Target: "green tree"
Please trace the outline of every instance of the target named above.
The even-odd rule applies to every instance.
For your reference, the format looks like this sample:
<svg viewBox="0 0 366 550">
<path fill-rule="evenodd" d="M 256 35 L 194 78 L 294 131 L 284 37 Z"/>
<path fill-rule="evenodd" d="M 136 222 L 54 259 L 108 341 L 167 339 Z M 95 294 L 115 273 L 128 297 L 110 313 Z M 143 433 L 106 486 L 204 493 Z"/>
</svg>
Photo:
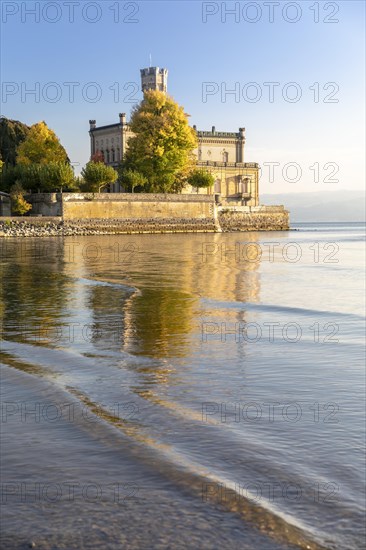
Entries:
<svg viewBox="0 0 366 550">
<path fill-rule="evenodd" d="M 15 177 L 15 181 L 20 183 L 23 187 L 25 189 L 29 191 L 33 191 L 37 190 L 41 191 L 42 186 L 41 179 L 41 164 L 17 164 L 14 169 L 12 173 L 10 170 L 9 177 L 9 181 L 11 177 Z"/>
<path fill-rule="evenodd" d="M 75 177 L 73 169 L 69 164 L 60 162 L 52 162 L 50 163 L 40 165 L 40 178 L 41 190 L 45 192 L 52 192 L 62 190 L 71 190 L 75 189 Z"/>
<path fill-rule="evenodd" d="M 26 138 L 29 132 L 30 128 L 19 121 L 8 119 L 5 117 L 0 117 L 0 151 L 1 157 L 6 166 L 12 165 L 13 166 L 16 164 L 17 148 Z"/>
<path fill-rule="evenodd" d="M 74 191 L 78 191 L 81 190 L 82 187 L 84 182 L 83 181 L 82 177 L 80 175 L 76 177 L 75 176 L 74 183 Z"/>
<path fill-rule="evenodd" d="M 71 191 L 77 188 L 73 170 L 70 165 L 65 163 L 52 162 L 47 164 L 18 164 L 14 169 L 7 168 L 7 175 L 3 178 L 4 182 L 4 187 L 11 185 L 12 181 L 19 181 L 24 188 L 30 191 L 38 190 L 42 192 L 54 192 L 62 189 Z"/>
<path fill-rule="evenodd" d="M 10 191 L 11 205 L 11 209 L 13 214 L 19 215 L 21 216 L 27 213 L 32 207 L 25 199 L 24 196 L 25 192 L 23 188 L 20 183 L 15 183 L 12 187 Z"/>
<path fill-rule="evenodd" d="M 148 182 L 146 177 L 141 173 L 134 170 L 128 169 L 124 169 L 123 166 L 118 168 L 118 180 L 121 185 L 129 192 L 134 192 L 136 188 L 143 191 Z"/>
<path fill-rule="evenodd" d="M 204 170 L 196 169 L 191 172 L 188 178 L 188 183 L 193 187 L 197 188 L 197 190 L 200 188 L 206 188 L 214 186 L 215 179 L 211 172 Z"/>
<path fill-rule="evenodd" d="M 17 147 L 17 163 L 26 165 L 35 164 L 45 164 L 53 162 L 58 162 L 65 163 L 69 162 L 66 152 L 53 130 L 49 129 L 45 122 L 39 122 L 31 127 L 27 136 L 23 142 Z"/>
<path fill-rule="evenodd" d="M 8 193 L 12 185 L 14 185 L 18 178 L 18 172 L 17 168 L 11 164 L 4 164 L 1 171 L 0 178 L 0 190 L 4 192 Z"/>
<path fill-rule="evenodd" d="M 144 186 L 147 192 L 177 192 L 183 188 L 187 178 L 194 165 L 193 149 L 197 146 L 197 137 L 193 129 L 189 127 L 188 118 L 183 108 L 177 104 L 174 100 L 161 91 L 149 90 L 144 93 L 143 101 L 133 109 L 130 125 L 131 130 L 135 135 L 128 140 L 128 148 L 123 166 L 124 170 L 132 170 L 140 173 L 148 180 Z"/>
<path fill-rule="evenodd" d="M 117 180 L 118 174 L 112 167 L 108 166 L 101 162 L 89 161 L 83 169 L 82 168 L 81 174 L 84 181 L 83 188 L 84 191 L 93 192 L 100 192 L 102 188 L 111 183 Z"/>
</svg>

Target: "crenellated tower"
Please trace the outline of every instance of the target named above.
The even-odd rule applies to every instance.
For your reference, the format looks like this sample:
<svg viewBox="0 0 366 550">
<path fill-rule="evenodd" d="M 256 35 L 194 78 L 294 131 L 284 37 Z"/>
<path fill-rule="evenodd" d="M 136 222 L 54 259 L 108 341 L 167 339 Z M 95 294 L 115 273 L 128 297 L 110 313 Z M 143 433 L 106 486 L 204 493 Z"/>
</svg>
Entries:
<svg viewBox="0 0 366 550">
<path fill-rule="evenodd" d="M 141 88 L 143 93 L 147 90 L 158 90 L 167 93 L 167 88 L 168 70 L 164 68 L 154 67 L 148 67 L 140 70 L 141 76 Z"/>
</svg>

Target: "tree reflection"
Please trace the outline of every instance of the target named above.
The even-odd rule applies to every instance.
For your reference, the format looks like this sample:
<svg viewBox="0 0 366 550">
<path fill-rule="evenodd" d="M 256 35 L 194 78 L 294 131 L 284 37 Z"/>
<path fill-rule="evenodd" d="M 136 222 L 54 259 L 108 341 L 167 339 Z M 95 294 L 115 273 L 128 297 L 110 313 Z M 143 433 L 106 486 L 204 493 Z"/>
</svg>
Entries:
<svg viewBox="0 0 366 550">
<path fill-rule="evenodd" d="M 192 297 L 178 290 L 161 288 L 163 289 L 144 289 L 141 294 L 134 298 L 130 312 L 130 321 L 134 329 L 134 353 L 155 357 L 184 356 L 189 350 L 189 340 L 187 336 L 191 333 L 193 321 L 193 302 Z"/>
<path fill-rule="evenodd" d="M 43 267 L 31 258 L 17 261 L 14 257 L 11 261 L 2 265 L 1 274 L 1 298 L 2 306 L 0 312 L 0 320 L 2 328 L 2 338 L 28 343 L 56 342 L 62 336 L 62 331 L 64 310 L 70 290 L 70 284 L 67 278 L 57 270 L 51 272 L 48 265 Z"/>
</svg>

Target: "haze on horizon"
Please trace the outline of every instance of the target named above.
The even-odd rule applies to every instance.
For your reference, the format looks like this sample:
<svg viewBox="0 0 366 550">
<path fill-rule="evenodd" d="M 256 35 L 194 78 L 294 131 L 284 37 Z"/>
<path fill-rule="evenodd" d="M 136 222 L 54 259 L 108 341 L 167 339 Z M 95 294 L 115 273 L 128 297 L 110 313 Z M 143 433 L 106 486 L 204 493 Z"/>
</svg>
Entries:
<svg viewBox="0 0 366 550">
<path fill-rule="evenodd" d="M 151 52 L 152 64 L 169 69 L 168 92 L 189 112 L 191 124 L 202 130 L 237 131 L 240 126 L 246 127 L 246 162 L 258 162 L 262 168 L 260 194 L 267 194 L 362 190 L 364 186 L 364 28 L 364 3 L 355 1 L 325 2 L 107 2 L 75 2 L 71 11 L 70 3 L 40 2 L 1 2 L 1 25 L 2 115 L 30 125 L 44 119 L 60 138 L 78 172 L 89 159 L 88 119 L 97 119 L 97 125 L 116 123 L 119 111 L 129 114 L 134 104 L 141 99 L 139 69 L 149 65 Z"/>
</svg>

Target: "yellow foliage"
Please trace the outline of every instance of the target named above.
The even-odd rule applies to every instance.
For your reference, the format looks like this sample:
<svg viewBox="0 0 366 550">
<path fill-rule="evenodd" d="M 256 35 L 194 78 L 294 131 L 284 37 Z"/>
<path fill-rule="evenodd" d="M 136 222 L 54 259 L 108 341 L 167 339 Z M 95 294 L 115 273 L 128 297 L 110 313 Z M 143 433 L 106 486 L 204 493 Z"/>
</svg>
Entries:
<svg viewBox="0 0 366 550">
<path fill-rule="evenodd" d="M 23 215 L 27 213 L 33 206 L 25 200 L 24 195 L 24 190 L 20 184 L 16 183 L 12 187 L 10 191 L 11 203 L 11 209 L 13 214 L 18 215 Z"/>
<path fill-rule="evenodd" d="M 129 140 L 125 163 L 126 167 L 144 175 L 148 182 L 145 186 L 146 190 L 152 191 L 169 192 L 180 190 L 183 186 L 186 179 L 194 164 L 192 152 L 197 145 L 196 133 L 189 125 L 187 116 L 183 108 L 176 103 L 172 98 L 160 91 L 149 90 L 145 92 L 143 101 L 133 110 L 130 126 L 134 136 Z"/>
<path fill-rule="evenodd" d="M 17 148 L 17 163 L 26 165 L 35 164 L 46 164 L 52 162 L 60 162 L 64 163 L 68 161 L 68 158 L 66 152 L 55 133 L 47 126 L 45 122 L 39 122 L 32 126 L 27 137 Z"/>
</svg>

